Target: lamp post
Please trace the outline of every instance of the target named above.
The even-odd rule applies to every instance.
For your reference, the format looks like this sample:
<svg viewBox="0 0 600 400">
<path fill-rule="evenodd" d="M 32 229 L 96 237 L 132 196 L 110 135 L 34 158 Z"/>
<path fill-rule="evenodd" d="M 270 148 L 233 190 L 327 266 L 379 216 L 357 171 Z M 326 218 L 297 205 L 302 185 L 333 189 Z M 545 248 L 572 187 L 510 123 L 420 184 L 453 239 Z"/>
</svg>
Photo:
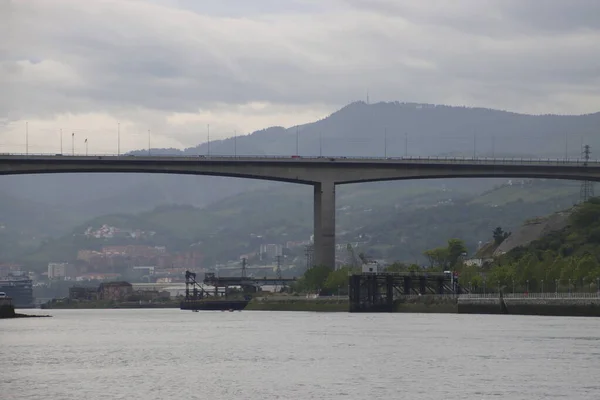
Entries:
<svg viewBox="0 0 600 400">
<path fill-rule="evenodd" d="M 117 135 L 118 137 L 117 136 L 118 142 L 118 155 L 120 155 L 120 122 L 118 124 Z"/>
<path fill-rule="evenodd" d="M 514 296 L 515 292 L 515 282 L 513 278 L 512 280 L 512 293 Z"/>
<path fill-rule="evenodd" d="M 526 280 L 526 293 L 529 293 L 529 280 Z"/>
<path fill-rule="evenodd" d="M 210 156 L 210 124 L 207 124 L 207 156 L 211 157 Z"/>
<path fill-rule="evenodd" d="M 234 157 L 237 157 L 237 132 L 238 131 L 234 130 Z"/>
<path fill-rule="evenodd" d="M 26 131 L 26 155 L 28 155 L 28 122 L 26 122 L 26 127 L 25 125 Z"/>
<path fill-rule="evenodd" d="M 544 281 L 542 278 L 541 283 L 541 293 L 544 293 Z"/>
<path fill-rule="evenodd" d="M 72 154 L 74 157 L 74 144 L 75 140 L 74 137 L 75 133 L 73 131 L 72 133 Z"/>
<path fill-rule="evenodd" d="M 555 279 L 555 293 L 558 294 L 558 286 L 559 280 L 557 279 Z"/>
<path fill-rule="evenodd" d="M 84 142 L 85 144 L 85 155 L 88 156 L 88 139 L 86 138 Z"/>
</svg>

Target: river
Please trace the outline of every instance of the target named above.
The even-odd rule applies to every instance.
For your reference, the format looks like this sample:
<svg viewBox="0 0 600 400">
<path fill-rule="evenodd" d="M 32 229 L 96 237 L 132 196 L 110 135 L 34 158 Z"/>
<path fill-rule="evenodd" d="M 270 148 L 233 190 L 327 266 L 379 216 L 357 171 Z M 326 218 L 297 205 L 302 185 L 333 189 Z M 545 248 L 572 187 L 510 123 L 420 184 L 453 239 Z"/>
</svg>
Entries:
<svg viewBox="0 0 600 400">
<path fill-rule="evenodd" d="M 363 314 L 284 312 L 186 312 L 174 309 L 135 310 L 30 310 L 50 314 L 54 318 L 0 320 L 0 352 L 1 358 L 0 399 L 128 399 L 417 399 L 600 399 L 600 319 L 586 318 L 428 314 Z"/>
</svg>

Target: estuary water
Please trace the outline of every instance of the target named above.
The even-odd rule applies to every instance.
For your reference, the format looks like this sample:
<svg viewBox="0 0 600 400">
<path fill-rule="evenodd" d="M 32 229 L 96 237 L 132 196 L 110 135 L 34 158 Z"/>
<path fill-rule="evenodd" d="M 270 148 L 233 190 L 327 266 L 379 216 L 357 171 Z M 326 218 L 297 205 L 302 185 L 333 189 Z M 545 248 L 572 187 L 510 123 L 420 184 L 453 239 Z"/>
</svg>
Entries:
<svg viewBox="0 0 600 400">
<path fill-rule="evenodd" d="M 49 310 L 29 311 L 51 314 L 54 318 L 0 320 L 0 399 L 87 399 L 328 399 L 586 399 L 600 399 L 600 319 L 586 318 L 424 314 L 366 314 L 279 312 L 187 312 L 173 309 L 157 310 Z"/>
</svg>

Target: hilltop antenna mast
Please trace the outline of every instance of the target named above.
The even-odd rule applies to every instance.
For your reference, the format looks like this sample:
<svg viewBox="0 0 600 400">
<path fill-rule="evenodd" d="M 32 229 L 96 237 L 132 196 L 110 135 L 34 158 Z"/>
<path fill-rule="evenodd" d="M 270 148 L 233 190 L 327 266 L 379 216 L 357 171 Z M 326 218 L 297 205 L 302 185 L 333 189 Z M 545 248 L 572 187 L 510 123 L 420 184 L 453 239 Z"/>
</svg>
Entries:
<svg viewBox="0 0 600 400">
<path fill-rule="evenodd" d="M 592 197 L 594 197 L 594 188 L 592 182 L 587 180 L 582 182 L 580 190 L 580 202 L 584 202 L 588 200 Z M 584 145 L 582 154 L 584 162 L 584 166 L 587 167 L 590 157 L 590 145 Z"/>
</svg>

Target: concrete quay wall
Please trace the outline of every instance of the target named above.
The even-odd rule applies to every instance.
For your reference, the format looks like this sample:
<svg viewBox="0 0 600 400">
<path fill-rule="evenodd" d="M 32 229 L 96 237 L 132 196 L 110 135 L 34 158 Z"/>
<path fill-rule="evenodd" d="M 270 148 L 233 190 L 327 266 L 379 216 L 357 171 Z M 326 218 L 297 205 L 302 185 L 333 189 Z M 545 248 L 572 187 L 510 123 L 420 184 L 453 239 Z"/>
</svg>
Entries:
<svg viewBox="0 0 600 400">
<path fill-rule="evenodd" d="M 576 298 L 578 297 L 568 298 L 500 298 L 499 296 L 494 298 L 459 298 L 457 302 L 458 313 L 477 314 L 501 314 L 524 315 L 567 316 L 589 316 L 600 317 L 600 297 Z"/>
</svg>

